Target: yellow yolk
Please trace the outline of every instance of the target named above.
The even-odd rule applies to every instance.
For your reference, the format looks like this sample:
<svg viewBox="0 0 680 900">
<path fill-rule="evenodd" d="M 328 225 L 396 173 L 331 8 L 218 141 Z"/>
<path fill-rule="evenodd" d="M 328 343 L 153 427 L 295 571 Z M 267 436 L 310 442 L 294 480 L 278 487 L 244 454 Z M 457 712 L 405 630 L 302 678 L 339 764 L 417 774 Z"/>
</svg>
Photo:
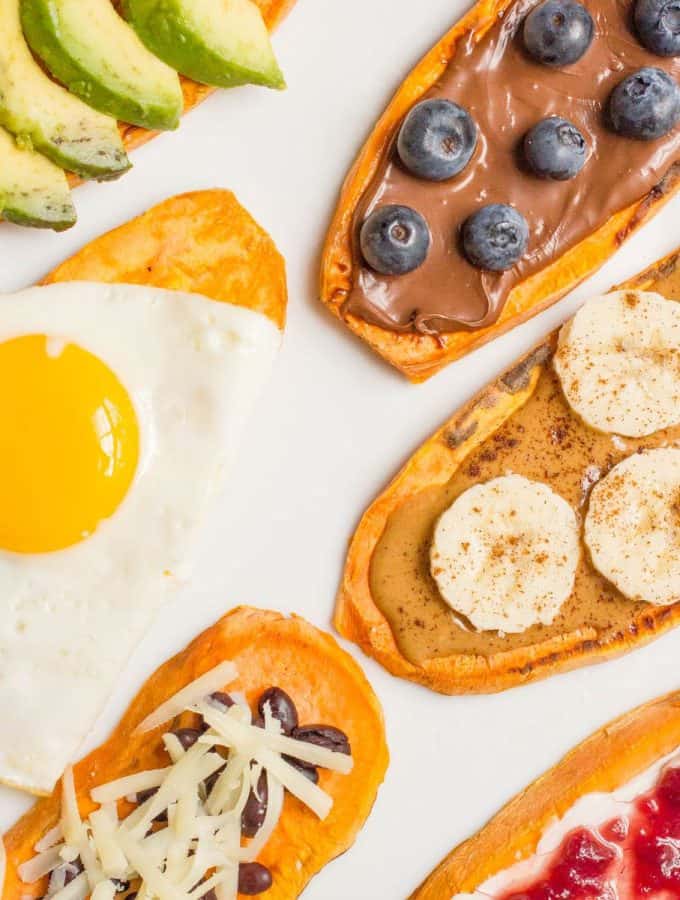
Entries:
<svg viewBox="0 0 680 900">
<path fill-rule="evenodd" d="M 0 549 L 20 553 L 42 553 L 69 547 L 91 534 L 100 522 L 113 514 L 124 498 L 134 476 L 139 456 L 139 435 L 137 419 L 130 397 L 114 373 L 99 359 L 79 346 L 41 335 L 28 335 L 0 343 Z"/>
</svg>

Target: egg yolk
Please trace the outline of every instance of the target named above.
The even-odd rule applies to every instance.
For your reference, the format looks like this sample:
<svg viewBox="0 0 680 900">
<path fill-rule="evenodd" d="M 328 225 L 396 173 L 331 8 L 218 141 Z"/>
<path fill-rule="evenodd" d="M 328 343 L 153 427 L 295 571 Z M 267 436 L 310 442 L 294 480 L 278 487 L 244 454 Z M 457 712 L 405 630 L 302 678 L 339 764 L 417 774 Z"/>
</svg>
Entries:
<svg viewBox="0 0 680 900">
<path fill-rule="evenodd" d="M 93 533 L 99 523 L 113 514 L 125 496 L 135 473 L 139 455 L 139 434 L 137 418 L 130 397 L 114 373 L 99 359 L 79 346 L 42 335 L 27 335 L 0 343 L 0 548 L 17 553 L 43 553 L 71 547 Z"/>
</svg>

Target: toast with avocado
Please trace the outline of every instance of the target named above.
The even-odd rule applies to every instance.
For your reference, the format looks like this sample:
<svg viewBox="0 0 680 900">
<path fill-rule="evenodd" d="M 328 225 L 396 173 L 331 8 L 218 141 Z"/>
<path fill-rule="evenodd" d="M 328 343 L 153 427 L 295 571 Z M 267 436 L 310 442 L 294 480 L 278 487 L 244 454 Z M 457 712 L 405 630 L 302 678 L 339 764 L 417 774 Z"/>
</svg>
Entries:
<svg viewBox="0 0 680 900">
<path fill-rule="evenodd" d="M 219 87 L 230 87 L 250 83 L 275 88 L 283 88 L 285 83 L 271 46 L 266 26 L 259 8 L 250 0 L 231 0 L 218 4 L 208 0 L 122 0 L 125 14 L 146 46 L 157 56 L 182 74 L 198 82 Z"/>
<path fill-rule="evenodd" d="M 76 216 L 65 173 L 43 156 L 29 149 L 20 148 L 8 132 L 0 127 L 0 214 L 7 220 L 17 224 L 52 229 L 59 232 L 75 224 Z"/>
<path fill-rule="evenodd" d="M 0 0 L 0 122 L 26 146 L 31 145 L 57 165 L 86 179 L 111 179 L 122 175 L 130 166 L 115 120 L 92 109 L 61 86 L 50 80 L 33 58 L 22 32 L 18 0 Z"/>
<path fill-rule="evenodd" d="M 128 23 L 120 17 L 109 0 L 21 0 L 21 21 L 27 42 L 55 78 L 94 109 L 120 120 L 151 129 L 164 130 L 177 128 L 183 107 L 182 91 L 177 73 L 146 48 Z"/>
<path fill-rule="evenodd" d="M 169 3 L 127 3 L 128 22 L 119 14 L 120 4 L 103 0 L 0 0 L 0 124 L 15 138 L 2 141 L 1 152 L 21 160 L 0 185 L 4 204 L 0 216 L 17 223 L 61 230 L 76 221 L 63 174 L 34 158 L 39 154 L 67 173 L 72 186 L 82 179 L 112 180 L 130 167 L 126 152 L 151 139 L 157 131 L 176 127 L 181 113 L 194 107 L 217 87 L 253 83 L 282 88 L 284 82 L 270 46 L 268 32 L 286 15 L 295 0 L 228 0 L 216 5 L 173 0 Z"/>
</svg>

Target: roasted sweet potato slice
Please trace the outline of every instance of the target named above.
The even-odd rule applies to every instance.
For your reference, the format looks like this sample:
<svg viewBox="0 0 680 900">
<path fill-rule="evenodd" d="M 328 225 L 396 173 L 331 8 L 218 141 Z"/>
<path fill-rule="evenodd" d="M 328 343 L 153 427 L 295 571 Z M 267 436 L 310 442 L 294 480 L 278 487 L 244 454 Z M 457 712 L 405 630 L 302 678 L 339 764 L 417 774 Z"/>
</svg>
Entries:
<svg viewBox="0 0 680 900">
<path fill-rule="evenodd" d="M 550 364 L 557 337 L 556 331 L 452 416 L 415 454 L 364 514 L 351 541 L 337 601 L 334 624 L 342 635 L 352 640 L 394 674 L 448 694 L 494 692 L 618 655 L 654 638 L 680 622 L 680 603 L 662 607 L 627 601 L 605 582 L 582 553 L 573 593 L 552 626 L 535 626 L 519 636 L 454 630 L 450 612 L 430 578 L 426 552 L 436 517 L 454 501 L 448 492 L 450 483 L 457 494 L 471 485 L 510 470 L 554 485 L 557 492 L 577 503 L 577 491 L 588 490 L 578 480 L 588 467 L 569 466 L 563 461 L 571 439 L 592 462 L 610 466 L 638 447 L 651 446 L 664 439 L 678 440 L 680 428 L 630 443 L 629 449 L 595 445 L 596 435 L 572 417 L 578 432 L 569 432 L 569 411 Z M 653 290 L 680 301 L 680 251 L 620 287 Z M 431 624 L 449 630 L 435 647 L 423 619 L 408 606 L 412 597 L 424 597 L 432 614 Z M 381 602 L 380 585 L 388 580 L 393 603 Z M 592 597 L 588 616 L 582 614 L 584 597 Z M 414 641 L 430 641 L 432 652 L 414 645 Z M 415 538 L 402 539 L 412 527 Z"/>
<path fill-rule="evenodd" d="M 129 773 L 168 764 L 161 740 L 163 730 L 134 735 L 135 727 L 167 698 L 224 660 L 234 660 L 240 676 L 229 688 L 243 691 L 252 705 L 266 688 L 276 684 L 294 698 L 302 722 L 322 722 L 340 727 L 349 737 L 354 759 L 354 770 L 347 776 L 321 771 L 320 786 L 334 798 L 333 809 L 323 822 L 297 800 L 287 795 L 281 820 L 259 859 L 272 871 L 273 885 L 267 893 L 268 900 L 297 897 L 314 874 L 352 844 L 372 807 L 388 762 L 381 706 L 356 662 L 330 637 L 298 617 L 287 618 L 274 612 L 241 607 L 234 609 L 157 670 L 143 686 L 108 741 L 76 765 L 74 772 L 81 812 L 86 815 L 93 807 L 88 794 L 93 787 Z M 18 879 L 17 866 L 32 856 L 35 842 L 59 820 L 60 793 L 58 788 L 52 796 L 40 801 L 3 837 L 7 854 L 7 871 L 3 900 L 15 900 L 20 896 L 42 896 L 44 884 L 28 889 Z"/>
<path fill-rule="evenodd" d="M 411 896 L 411 900 L 440 900 L 462 892 L 472 892 L 488 878 L 534 852 L 542 833 L 552 820 L 565 814 L 581 796 L 591 792 L 615 790 L 680 746 L 680 692 L 675 692 L 643 705 L 610 723 L 572 750 L 560 762 L 507 804 L 494 818 L 475 835 L 454 849 Z"/>
<path fill-rule="evenodd" d="M 224 190 L 208 190 L 184 194 L 169 198 L 133 220 L 96 239 L 59 266 L 42 283 L 74 280 L 141 284 L 202 294 L 216 300 L 222 300 L 266 314 L 280 328 L 284 327 L 287 299 L 285 263 L 269 236 L 240 205 L 232 193 Z"/>
<path fill-rule="evenodd" d="M 320 297 L 324 304 L 375 351 L 414 382 L 424 381 L 448 364 L 549 307 L 604 263 L 636 229 L 658 211 L 680 186 L 678 163 L 674 164 L 660 183 L 645 196 L 612 216 L 607 223 L 541 270 L 518 284 L 511 292 L 497 321 L 489 326 L 433 336 L 408 332 L 400 333 L 380 327 L 343 311 L 343 305 L 357 276 L 359 263 L 355 234 L 355 215 L 394 137 L 396 127 L 411 107 L 439 80 L 461 45 L 479 42 L 499 19 L 508 15 L 517 0 L 478 0 L 471 10 L 445 34 L 408 75 L 373 129 L 347 176 L 326 238 L 321 267 Z"/>
</svg>

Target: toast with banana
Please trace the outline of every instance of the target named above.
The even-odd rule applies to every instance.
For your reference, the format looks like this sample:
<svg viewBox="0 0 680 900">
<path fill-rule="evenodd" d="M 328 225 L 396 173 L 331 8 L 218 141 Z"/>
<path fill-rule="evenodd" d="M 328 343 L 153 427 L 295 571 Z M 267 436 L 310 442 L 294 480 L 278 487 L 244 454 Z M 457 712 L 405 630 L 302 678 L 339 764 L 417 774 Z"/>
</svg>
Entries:
<svg viewBox="0 0 680 900">
<path fill-rule="evenodd" d="M 351 541 L 336 606 L 335 626 L 393 673 L 444 693 L 493 692 L 620 654 L 652 639 L 680 622 L 677 509 L 680 486 L 680 271 L 677 252 L 611 293 L 588 301 L 560 331 L 553 333 L 449 419 L 415 454 L 364 514 Z"/>
</svg>

